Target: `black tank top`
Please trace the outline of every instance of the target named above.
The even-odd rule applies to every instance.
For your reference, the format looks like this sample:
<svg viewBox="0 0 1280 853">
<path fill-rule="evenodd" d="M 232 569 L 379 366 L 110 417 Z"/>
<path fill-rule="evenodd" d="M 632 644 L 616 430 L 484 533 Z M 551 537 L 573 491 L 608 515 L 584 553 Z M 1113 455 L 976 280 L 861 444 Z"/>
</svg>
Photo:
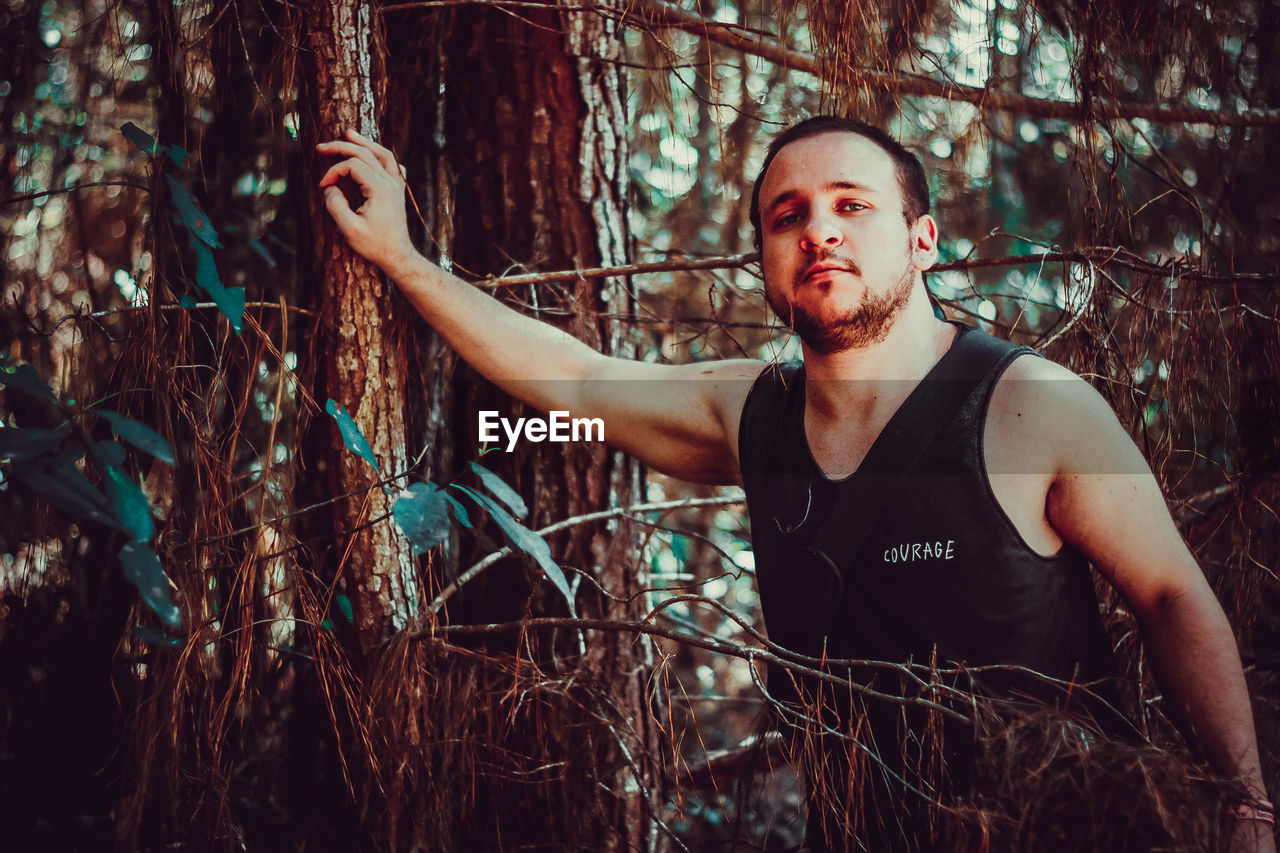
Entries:
<svg viewBox="0 0 1280 853">
<path fill-rule="evenodd" d="M 804 432 L 805 374 L 801 364 L 772 365 L 758 377 L 744 406 L 739 435 L 740 462 L 748 506 L 759 593 L 768 636 L 776 644 L 808 655 L 928 664 L 935 653 L 937 665 L 1017 665 L 1076 685 L 1109 677 L 1115 672 L 1086 558 L 1068 544 L 1056 555 L 1043 556 L 1029 548 L 997 501 L 987 476 L 982 449 L 986 412 L 995 383 L 1015 358 L 1035 351 L 1006 344 L 1008 349 L 910 469 L 874 475 L 857 472 L 839 482 L 826 478 L 811 455 Z M 888 495 L 879 519 L 856 555 L 829 555 L 843 572 L 837 579 L 797 555 L 814 540 L 844 488 L 873 489 Z M 1060 705 L 1066 693 L 1015 671 L 996 671 L 968 677 L 965 689 L 999 698 L 1032 698 Z M 866 709 L 882 756 L 900 755 L 904 714 L 895 706 L 869 702 Z M 902 684 L 896 675 L 871 669 L 848 674 L 860 683 L 901 696 Z M 774 669 L 768 679 L 771 696 L 784 700 L 796 700 L 795 680 Z M 928 395 L 935 368 L 910 394 Z M 951 748 L 952 759 L 962 766 L 969 752 Z M 812 832 L 808 843 L 825 850 Z M 984 334 L 963 326 L 958 334 Z M 880 439 L 895 430 L 892 419 Z"/>
</svg>

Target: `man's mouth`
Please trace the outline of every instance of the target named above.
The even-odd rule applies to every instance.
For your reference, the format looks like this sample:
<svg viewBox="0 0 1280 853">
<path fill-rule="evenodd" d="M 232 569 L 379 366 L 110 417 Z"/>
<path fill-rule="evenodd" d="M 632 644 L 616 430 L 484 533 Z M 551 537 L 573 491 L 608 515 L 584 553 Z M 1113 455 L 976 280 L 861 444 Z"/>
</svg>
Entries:
<svg viewBox="0 0 1280 853">
<path fill-rule="evenodd" d="M 835 271 L 853 273 L 857 272 L 848 266 L 827 262 L 821 262 L 811 266 L 802 277 L 802 281 L 806 281 L 822 273 Z"/>
</svg>

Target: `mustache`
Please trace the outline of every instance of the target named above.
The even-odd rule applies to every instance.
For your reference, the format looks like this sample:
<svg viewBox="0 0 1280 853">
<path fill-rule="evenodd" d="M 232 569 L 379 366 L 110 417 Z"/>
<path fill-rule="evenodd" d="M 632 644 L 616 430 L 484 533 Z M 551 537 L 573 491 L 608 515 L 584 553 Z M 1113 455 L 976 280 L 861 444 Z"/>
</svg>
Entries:
<svg viewBox="0 0 1280 853">
<path fill-rule="evenodd" d="M 807 270 L 815 264 L 822 263 L 832 263 L 849 270 L 856 275 L 861 275 L 861 270 L 856 261 L 833 250 L 824 250 L 815 252 L 806 252 L 806 262 L 796 276 L 796 284 L 800 283 L 805 279 Z"/>
</svg>

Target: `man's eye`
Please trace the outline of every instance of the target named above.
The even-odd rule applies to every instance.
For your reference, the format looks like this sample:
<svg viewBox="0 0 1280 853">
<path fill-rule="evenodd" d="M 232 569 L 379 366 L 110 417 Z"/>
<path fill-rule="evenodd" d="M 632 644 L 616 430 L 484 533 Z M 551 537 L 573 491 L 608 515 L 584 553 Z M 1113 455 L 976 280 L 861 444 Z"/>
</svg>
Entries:
<svg viewBox="0 0 1280 853">
<path fill-rule="evenodd" d="M 793 224 L 799 220 L 799 215 L 794 213 L 790 214 L 787 214 L 778 218 L 775 223 L 776 226 L 785 226 Z"/>
<path fill-rule="evenodd" d="M 854 211 L 866 209 L 866 205 L 857 202 L 849 201 L 848 202 L 844 202 L 839 205 L 839 210 L 849 210 Z"/>
</svg>

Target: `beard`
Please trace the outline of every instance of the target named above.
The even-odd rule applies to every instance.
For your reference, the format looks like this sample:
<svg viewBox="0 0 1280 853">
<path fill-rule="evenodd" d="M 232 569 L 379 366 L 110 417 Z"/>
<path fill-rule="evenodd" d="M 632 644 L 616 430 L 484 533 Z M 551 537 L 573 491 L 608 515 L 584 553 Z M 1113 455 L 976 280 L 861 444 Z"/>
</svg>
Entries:
<svg viewBox="0 0 1280 853">
<path fill-rule="evenodd" d="M 805 345 L 817 354 L 828 355 L 869 346 L 883 341 L 887 336 L 894 321 L 909 301 L 913 280 L 913 269 L 909 264 L 900 279 L 886 291 L 868 295 L 858 306 L 833 318 L 819 318 L 800 305 L 778 299 L 766 289 L 766 298 L 774 312 L 797 334 Z M 860 270 L 847 259 L 828 254 L 818 257 L 816 261 L 834 260 L 850 267 L 855 274 L 860 274 Z"/>
</svg>

